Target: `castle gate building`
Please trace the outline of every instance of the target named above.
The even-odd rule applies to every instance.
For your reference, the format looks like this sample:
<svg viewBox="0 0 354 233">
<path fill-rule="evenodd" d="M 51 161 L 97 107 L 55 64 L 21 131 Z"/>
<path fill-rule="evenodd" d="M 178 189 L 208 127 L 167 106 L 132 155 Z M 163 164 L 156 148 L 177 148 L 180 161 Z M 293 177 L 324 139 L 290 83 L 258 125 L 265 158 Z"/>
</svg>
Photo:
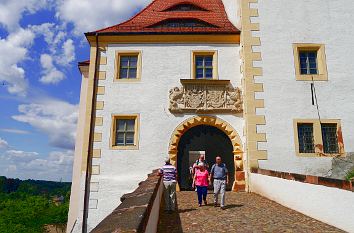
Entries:
<svg viewBox="0 0 354 233">
<path fill-rule="evenodd" d="M 178 188 L 182 190 L 190 189 L 189 166 L 201 154 L 205 154 L 207 162 L 213 163 L 216 156 L 220 155 L 230 171 L 232 181 L 227 189 L 237 192 L 248 191 L 249 182 L 248 175 L 251 169 L 258 168 L 318 176 L 328 176 L 333 157 L 346 157 L 347 152 L 354 151 L 354 103 L 354 87 L 350 71 L 354 66 L 350 58 L 354 51 L 351 42 L 354 26 L 342 22 L 348 22 L 354 5 L 348 0 L 346 6 L 318 1 L 243 0 L 239 1 L 227 0 L 155 0 L 127 22 L 85 34 L 90 46 L 90 60 L 78 63 L 82 78 L 80 105 L 68 226 L 68 232 L 82 232 L 83 227 L 88 233 L 119 205 L 121 196 L 132 191 L 153 170 L 162 166 L 165 157 L 169 157 L 179 173 Z M 305 17 L 304 9 L 319 8 L 322 13 L 332 17 L 326 18 L 320 13 Z M 346 36 L 338 36 L 345 30 Z M 328 11 L 333 6 L 337 11 Z"/>
</svg>

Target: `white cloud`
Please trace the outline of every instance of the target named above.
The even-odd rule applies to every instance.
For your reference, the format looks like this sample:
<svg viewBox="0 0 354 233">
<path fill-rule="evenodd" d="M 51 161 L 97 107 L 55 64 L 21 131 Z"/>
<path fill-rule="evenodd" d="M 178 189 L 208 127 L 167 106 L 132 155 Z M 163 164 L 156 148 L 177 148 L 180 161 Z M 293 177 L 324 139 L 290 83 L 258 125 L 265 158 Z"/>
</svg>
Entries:
<svg viewBox="0 0 354 233">
<path fill-rule="evenodd" d="M 65 22 L 69 23 L 73 23 L 75 30 L 76 34 L 80 35 L 84 32 L 92 31 L 97 30 L 101 28 L 111 26 L 121 22 L 131 17 L 134 12 L 138 9 L 146 6 L 152 0 L 136 0 L 132 1 L 122 0 L 107 0 L 99 2 L 90 0 L 62 0 L 57 2 L 57 17 Z"/>
<path fill-rule="evenodd" d="M 33 160 L 34 159 L 39 155 L 37 152 L 27 152 L 19 150 L 7 150 L 5 154 L 2 159 L 5 159 L 10 160 L 15 162 L 26 163 Z"/>
<path fill-rule="evenodd" d="M 59 180 L 62 178 L 67 181 L 71 180 L 72 169 L 74 150 L 54 151 L 51 152 L 47 155 L 43 156 L 36 152 L 30 152 L 15 150 L 8 150 L 0 157 L 3 161 L 0 167 L 2 167 L 5 174 L 1 174 L 10 177 L 17 177 L 23 179 L 57 180 Z"/>
<path fill-rule="evenodd" d="M 51 55 L 47 54 L 42 54 L 40 58 L 41 65 L 43 69 L 43 75 L 40 79 L 40 83 L 41 82 L 45 84 L 56 84 L 63 80 L 65 78 L 64 74 L 55 67 L 53 63 L 53 59 Z"/>
<path fill-rule="evenodd" d="M 40 25 L 34 25 L 30 26 L 30 29 L 38 36 L 43 36 L 44 40 L 47 44 L 48 46 L 48 50 L 53 54 L 57 53 L 58 47 L 64 40 L 67 35 L 65 27 L 61 26 L 62 25 L 57 25 L 53 23 L 44 23 Z"/>
<path fill-rule="evenodd" d="M 45 53 L 41 55 L 40 60 L 43 70 L 42 75 L 39 81 L 45 84 L 57 84 L 66 78 L 64 74 L 60 69 L 69 66 L 75 59 L 75 50 L 74 41 L 71 39 L 66 39 L 67 35 L 63 26 L 56 25 L 53 23 L 42 23 L 44 24 L 30 26 L 31 30 L 38 36 L 43 36 L 44 40 L 47 44 L 49 53 Z"/>
<path fill-rule="evenodd" d="M 27 29 L 22 29 L 22 28 L 10 34 L 6 39 L 0 39 L 0 49 L 1 53 L 0 60 L 0 81 L 4 82 L 8 85 L 7 90 L 12 94 L 22 95 L 22 96 L 26 95 L 27 90 L 28 86 L 28 81 L 25 77 L 25 72 L 23 68 L 18 64 L 27 59 L 28 49 L 32 44 L 35 36 L 33 32 Z"/>
<path fill-rule="evenodd" d="M 41 132 L 45 133 L 48 136 L 50 145 L 55 147 L 69 149 L 73 149 L 75 140 L 76 126 L 78 114 L 78 106 L 70 104 L 69 103 L 57 100 L 48 100 L 38 103 L 26 104 L 20 105 L 18 109 L 21 114 L 20 115 L 12 116 L 15 120 L 29 124 Z"/>
<path fill-rule="evenodd" d="M 9 31 L 15 31 L 19 29 L 20 27 L 19 22 L 24 14 L 25 13 L 32 14 L 39 10 L 48 6 L 51 1 L 49 0 L 1 0 L 0 3 L 0 25 L 2 25 Z"/>
<path fill-rule="evenodd" d="M 22 134 L 28 134 L 31 132 L 27 131 L 18 129 L 8 128 L 1 128 L 0 131 L 7 132 L 7 133 Z"/>
<path fill-rule="evenodd" d="M 62 46 L 62 54 L 58 56 L 57 61 L 60 65 L 65 66 L 69 65 L 69 64 L 75 60 L 75 48 L 74 43 L 72 39 L 69 39 L 65 41 Z"/>
<path fill-rule="evenodd" d="M 1 138 L 0 139 L 0 149 L 3 148 L 7 148 L 8 146 L 8 142 Z"/>
</svg>

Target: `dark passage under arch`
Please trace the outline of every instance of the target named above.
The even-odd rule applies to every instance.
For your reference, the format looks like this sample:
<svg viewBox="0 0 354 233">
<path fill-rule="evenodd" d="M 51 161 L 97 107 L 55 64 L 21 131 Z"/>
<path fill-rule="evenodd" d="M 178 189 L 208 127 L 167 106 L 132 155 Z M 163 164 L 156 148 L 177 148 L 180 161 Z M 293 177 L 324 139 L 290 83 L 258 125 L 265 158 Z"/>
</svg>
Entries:
<svg viewBox="0 0 354 233">
<path fill-rule="evenodd" d="M 211 167 L 215 162 L 215 157 L 219 155 L 228 168 L 229 172 L 230 181 L 228 186 L 228 190 L 232 189 L 232 185 L 234 180 L 234 166 L 233 147 L 231 141 L 227 135 L 223 132 L 217 128 L 212 126 L 206 125 L 198 125 L 188 130 L 181 138 L 178 145 L 177 164 L 178 176 L 178 180 L 181 190 L 190 190 L 192 182 L 189 169 L 189 151 L 205 151 L 207 161 Z"/>
</svg>

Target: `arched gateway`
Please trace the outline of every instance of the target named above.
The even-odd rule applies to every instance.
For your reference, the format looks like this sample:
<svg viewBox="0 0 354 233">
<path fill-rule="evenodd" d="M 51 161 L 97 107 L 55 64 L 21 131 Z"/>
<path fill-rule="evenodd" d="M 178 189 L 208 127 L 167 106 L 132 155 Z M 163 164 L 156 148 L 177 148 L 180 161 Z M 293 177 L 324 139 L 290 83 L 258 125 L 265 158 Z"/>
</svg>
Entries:
<svg viewBox="0 0 354 233">
<path fill-rule="evenodd" d="M 243 168 L 243 162 L 242 158 L 243 156 L 242 143 L 240 138 L 238 134 L 234 128 L 230 124 L 223 120 L 219 118 L 212 116 L 197 116 L 188 119 L 183 122 L 178 126 L 177 126 L 172 135 L 170 141 L 169 150 L 169 154 L 171 161 L 171 163 L 177 167 L 178 157 L 182 155 L 178 150 L 182 137 L 191 129 L 195 127 L 204 125 L 207 126 L 212 126 L 210 128 L 204 127 L 204 130 L 213 131 L 211 128 L 215 128 L 214 132 L 221 137 L 220 132 L 224 133 L 229 139 L 229 141 L 232 147 L 232 151 L 231 156 L 233 155 L 234 167 L 228 167 L 234 170 L 230 173 L 234 175 L 234 181 L 232 185 L 232 191 L 243 191 L 245 188 L 245 180 Z"/>
</svg>

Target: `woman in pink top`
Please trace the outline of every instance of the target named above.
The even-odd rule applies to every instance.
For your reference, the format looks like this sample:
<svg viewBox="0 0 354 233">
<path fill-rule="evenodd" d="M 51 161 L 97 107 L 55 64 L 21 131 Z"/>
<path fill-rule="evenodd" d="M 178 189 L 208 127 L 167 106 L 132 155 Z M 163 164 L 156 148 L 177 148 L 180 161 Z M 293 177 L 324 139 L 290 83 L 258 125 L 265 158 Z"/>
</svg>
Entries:
<svg viewBox="0 0 354 233">
<path fill-rule="evenodd" d="M 204 204 L 207 205 L 206 196 L 207 196 L 208 180 L 209 173 L 208 172 L 205 168 L 205 167 L 204 163 L 199 163 L 199 169 L 196 169 L 195 174 L 193 180 L 193 189 L 196 185 L 197 189 L 198 199 L 199 208 L 202 204 L 202 199 L 204 200 Z"/>
</svg>

